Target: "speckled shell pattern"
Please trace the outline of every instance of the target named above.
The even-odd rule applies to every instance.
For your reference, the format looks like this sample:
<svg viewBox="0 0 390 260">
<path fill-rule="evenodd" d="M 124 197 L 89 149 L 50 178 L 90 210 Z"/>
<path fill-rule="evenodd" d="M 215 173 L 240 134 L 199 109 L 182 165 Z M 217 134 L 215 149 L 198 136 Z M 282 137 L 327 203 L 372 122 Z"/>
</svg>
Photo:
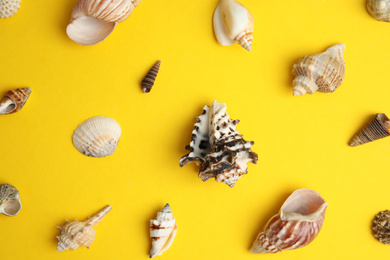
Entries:
<svg viewBox="0 0 390 260">
<path fill-rule="evenodd" d="M 8 18 L 13 16 L 19 9 L 21 0 L 0 0 L 0 18 Z"/>
<path fill-rule="evenodd" d="M 367 0 L 367 9 L 369 14 L 374 18 L 380 21 L 389 22 L 390 22 L 390 0 Z"/>
<path fill-rule="evenodd" d="M 121 135 L 121 130 L 120 125 L 113 119 L 108 117 L 99 116 L 93 117 L 80 124 L 74 132 L 73 137 L 73 143 L 76 148 L 82 153 L 88 156 L 95 157 L 104 157 L 113 154 L 115 151 Z"/>
<path fill-rule="evenodd" d="M 10 184 L 1 184 L 0 187 L 0 213 L 1 213 L 7 216 L 13 216 L 17 215 L 22 207 L 20 200 L 20 197 L 19 192 L 15 187 Z"/>
<path fill-rule="evenodd" d="M 210 107 L 206 106 L 204 107 L 202 115 L 196 118 L 195 128 L 192 133 L 192 142 L 185 148 L 191 152 L 182 157 L 179 163 L 183 166 L 191 162 L 196 162 L 200 167 L 199 172 L 199 176 L 204 182 L 214 177 L 216 181 L 224 183 L 233 188 L 242 175 L 247 174 L 248 170 L 248 162 L 256 164 L 259 156 L 250 149 L 254 145 L 254 141 L 245 141 L 235 128 L 240 120 L 231 120 L 226 111 L 226 104 L 214 101 Z"/>
<path fill-rule="evenodd" d="M 349 145 L 353 147 L 387 137 L 390 135 L 390 120 L 385 114 L 381 113 L 379 114 L 378 114 L 365 126 L 350 140 Z"/>
<path fill-rule="evenodd" d="M 330 93 L 335 91 L 343 82 L 345 75 L 345 62 L 343 56 L 343 52 L 345 48 L 345 44 L 337 44 L 327 49 L 324 53 L 308 55 L 299 60 L 294 64 L 292 72 L 295 77 L 293 83 L 294 87 L 293 92 L 293 96 L 303 95 L 306 93 L 313 94 L 317 91 L 325 93 Z"/>
<path fill-rule="evenodd" d="M 372 228 L 374 235 L 378 241 L 384 244 L 390 244 L 390 211 L 388 210 L 384 210 L 386 211 L 379 212 L 375 217 L 373 221 Z"/>
<path fill-rule="evenodd" d="M 151 90 L 154 84 L 161 65 L 161 61 L 159 60 L 150 70 L 146 76 L 144 78 L 141 84 L 143 92 L 144 93 L 149 93 Z"/>
<path fill-rule="evenodd" d="M 25 104 L 31 93 L 31 88 L 27 87 L 28 88 L 21 88 L 14 90 L 9 90 L 0 103 L 0 114 L 11 114 L 16 112 L 22 109 Z"/>
</svg>

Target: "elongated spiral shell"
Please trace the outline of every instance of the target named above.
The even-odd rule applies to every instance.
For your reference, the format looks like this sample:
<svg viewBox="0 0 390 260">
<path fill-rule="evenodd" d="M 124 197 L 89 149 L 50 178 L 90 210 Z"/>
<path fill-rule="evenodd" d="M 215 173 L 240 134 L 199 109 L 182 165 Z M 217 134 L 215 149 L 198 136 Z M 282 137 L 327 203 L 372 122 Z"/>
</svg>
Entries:
<svg viewBox="0 0 390 260">
<path fill-rule="evenodd" d="M 352 146 L 352 147 L 360 145 L 380 139 L 384 138 L 390 135 L 390 120 L 385 114 L 381 113 L 379 114 L 378 114 L 352 138 L 348 145 Z"/>
<path fill-rule="evenodd" d="M 159 212 L 157 214 L 157 218 L 150 220 L 150 234 L 152 241 L 152 246 L 150 252 L 150 258 L 161 255 L 164 252 L 169 249 L 175 237 L 178 227 L 175 218 L 174 218 L 169 204 L 166 204 L 164 208 Z"/>
<path fill-rule="evenodd" d="M 8 18 L 14 15 L 19 9 L 21 0 L 0 0 L 0 18 Z"/>
<path fill-rule="evenodd" d="M 144 78 L 141 84 L 143 92 L 144 93 L 149 93 L 151 90 L 153 86 L 161 65 L 161 61 L 159 60 L 150 70 L 146 76 Z"/>
<path fill-rule="evenodd" d="M 67 221 L 66 225 L 62 227 L 58 227 L 62 232 L 57 238 L 59 242 L 58 243 L 57 251 L 62 251 L 71 249 L 72 250 L 76 250 L 79 246 L 83 246 L 89 248 L 93 242 L 95 238 L 96 234 L 96 230 L 94 228 L 98 223 L 102 221 L 106 214 L 112 209 L 111 206 L 107 206 L 87 220 L 83 222 L 80 222 L 76 220 L 72 222 Z"/>
<path fill-rule="evenodd" d="M 388 210 L 384 210 L 386 211 L 379 212 L 375 217 L 373 221 L 372 228 L 374 235 L 378 241 L 384 244 L 390 244 L 390 211 Z"/>
<path fill-rule="evenodd" d="M 293 84 L 294 85 L 293 92 L 293 96 L 303 95 L 306 93 L 313 94 L 317 91 L 325 93 L 330 93 L 335 91 L 343 82 L 345 75 L 345 64 L 343 56 L 343 52 L 345 48 L 345 44 L 337 44 L 327 49 L 324 53 L 308 55 L 298 60 L 296 64 L 294 64 L 292 72 L 295 77 Z"/>
<path fill-rule="evenodd" d="M 374 18 L 380 21 L 389 22 L 390 22 L 390 0 L 367 0 L 367 9 L 370 15 Z"/>
<path fill-rule="evenodd" d="M 0 187 L 0 213 L 5 215 L 8 216 L 13 216 L 17 215 L 20 211 L 22 207 L 22 205 L 20 201 L 20 196 L 18 190 L 13 186 L 9 184 L 1 184 Z"/>
<path fill-rule="evenodd" d="M 185 148 L 191 152 L 182 157 L 179 163 L 181 167 L 193 161 L 200 166 L 199 172 L 199 176 L 204 182 L 214 177 L 216 181 L 224 183 L 233 188 L 235 184 L 242 175 L 247 174 L 249 162 L 256 164 L 259 156 L 250 149 L 254 145 L 254 141 L 245 141 L 235 128 L 240 120 L 231 120 L 226 111 L 226 104 L 214 101 L 210 107 L 205 105 L 202 115 L 196 118 L 195 128 L 192 133 L 192 142 Z"/>
<path fill-rule="evenodd" d="M 256 254 L 278 253 L 287 250 L 297 249 L 305 246 L 312 242 L 321 230 L 324 220 L 327 203 L 317 192 L 307 189 L 302 189 L 294 191 L 281 207 L 280 213 L 271 218 L 264 229 L 259 234 L 253 244 L 251 251 L 251 253 Z"/>
<path fill-rule="evenodd" d="M 11 114 L 16 112 L 22 109 L 25 104 L 31 93 L 31 89 L 27 87 L 28 88 L 21 88 L 14 90 L 9 90 L 0 103 L 0 114 Z"/>
</svg>

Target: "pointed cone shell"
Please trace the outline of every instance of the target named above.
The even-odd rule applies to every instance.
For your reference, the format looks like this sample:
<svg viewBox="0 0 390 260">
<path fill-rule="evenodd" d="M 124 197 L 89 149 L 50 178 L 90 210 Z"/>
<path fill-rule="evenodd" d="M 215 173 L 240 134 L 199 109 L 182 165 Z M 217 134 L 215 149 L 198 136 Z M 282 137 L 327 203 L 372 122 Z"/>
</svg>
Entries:
<svg viewBox="0 0 390 260">
<path fill-rule="evenodd" d="M 106 214 L 112 209 L 111 206 L 106 206 L 101 210 L 93 216 L 87 220 L 83 222 L 79 222 L 76 220 L 72 222 L 67 221 L 67 223 L 64 227 L 59 227 L 61 230 L 61 235 L 57 237 L 59 241 L 58 244 L 57 251 L 62 251 L 71 249 L 72 250 L 76 250 L 79 246 L 83 246 L 89 248 L 93 242 L 95 238 L 96 234 L 96 230 L 94 228 L 98 223 L 102 221 Z"/>
<path fill-rule="evenodd" d="M 20 89 L 12 90 L 8 91 L 0 103 L 0 114 L 9 114 L 14 113 L 22 109 L 22 108 L 25 104 L 31 93 L 31 89 L 29 88 L 18 88 Z"/>
<path fill-rule="evenodd" d="M 67 35 L 74 41 L 82 45 L 92 45 L 102 41 L 112 33 L 117 23 L 124 21 L 130 15 L 133 10 L 140 2 L 140 0 L 79 0 L 75 5 L 69 25 L 67 27 Z"/>
<path fill-rule="evenodd" d="M 390 0 L 367 0 L 367 9 L 370 15 L 374 18 L 380 21 L 389 22 L 390 22 Z"/>
<path fill-rule="evenodd" d="M 293 96 L 303 95 L 306 93 L 313 94 L 317 91 L 325 93 L 330 93 L 335 91 L 343 82 L 345 75 L 345 64 L 343 56 L 343 52 L 345 48 L 345 44 L 337 44 L 327 49 L 324 53 L 308 55 L 298 60 L 296 64 L 294 64 L 292 72 L 295 77 L 293 83 L 294 87 L 293 92 Z"/>
<path fill-rule="evenodd" d="M 152 241 L 152 246 L 150 252 L 150 258 L 161 255 L 164 252 L 169 249 L 175 237 L 178 227 L 175 219 L 172 214 L 169 204 L 166 204 L 164 208 L 158 213 L 156 218 L 150 221 L 150 234 Z"/>
<path fill-rule="evenodd" d="M 161 65 L 161 61 L 159 60 L 150 70 L 143 80 L 141 84 L 143 92 L 144 93 L 149 93 L 151 90 L 153 86 Z"/>
<path fill-rule="evenodd" d="M 20 201 L 20 196 L 18 190 L 13 186 L 9 184 L 1 184 L 0 187 L 0 213 L 1 213 L 7 216 L 14 216 L 18 214 L 22 207 L 22 205 Z"/>
<path fill-rule="evenodd" d="M 352 147 L 360 145 L 386 137 L 390 135 L 390 120 L 385 114 L 381 113 L 382 114 L 378 114 L 352 138 L 348 145 L 352 146 Z"/>
<path fill-rule="evenodd" d="M 104 157 L 113 154 L 115 151 L 121 135 L 121 129 L 119 124 L 115 120 L 108 117 L 99 116 L 93 117 L 80 124 L 74 132 L 73 135 L 73 143 L 76 148 L 82 153 L 88 156 L 95 157 Z"/>
<path fill-rule="evenodd" d="M 0 0 L 0 18 L 8 18 L 12 16 L 17 12 L 20 7 L 20 0 Z"/>
<path fill-rule="evenodd" d="M 280 213 L 270 219 L 263 231 L 261 231 L 252 246 L 251 253 L 256 254 L 278 253 L 287 250 L 297 249 L 305 246 L 312 242 L 318 234 L 322 227 L 325 215 L 326 208 L 328 204 L 317 192 L 307 189 L 302 189 L 294 191 L 281 207 Z"/>
</svg>

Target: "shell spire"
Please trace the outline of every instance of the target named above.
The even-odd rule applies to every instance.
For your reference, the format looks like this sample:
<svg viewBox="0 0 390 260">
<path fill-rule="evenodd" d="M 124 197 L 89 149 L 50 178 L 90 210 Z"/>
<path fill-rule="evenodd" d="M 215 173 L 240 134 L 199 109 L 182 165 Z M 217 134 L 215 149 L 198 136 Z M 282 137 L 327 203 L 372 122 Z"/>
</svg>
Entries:
<svg viewBox="0 0 390 260">
<path fill-rule="evenodd" d="M 31 89 L 29 87 L 25 88 L 21 88 L 14 90 L 9 90 L 0 103 L 0 114 L 9 114 L 14 113 L 22 109 L 25 104 L 31 93 Z"/>
<path fill-rule="evenodd" d="M 353 147 L 377 140 L 386 137 L 390 135 L 390 120 L 385 114 L 381 113 L 379 114 L 378 114 L 365 126 L 350 140 L 349 145 Z"/>
<path fill-rule="evenodd" d="M 19 9 L 21 0 L 0 0 L 0 18 L 8 18 L 14 15 Z"/>
<path fill-rule="evenodd" d="M 9 184 L 1 184 L 0 187 L 0 213 L 5 215 L 8 216 L 13 216 L 17 215 L 20 211 L 22 207 L 22 205 L 20 201 L 20 196 L 18 190 L 13 186 Z"/>
<path fill-rule="evenodd" d="M 149 93 L 151 90 L 153 86 L 161 65 L 161 61 L 159 60 L 150 70 L 147 75 L 146 75 L 142 81 L 141 85 L 142 87 L 143 93 Z"/>
</svg>

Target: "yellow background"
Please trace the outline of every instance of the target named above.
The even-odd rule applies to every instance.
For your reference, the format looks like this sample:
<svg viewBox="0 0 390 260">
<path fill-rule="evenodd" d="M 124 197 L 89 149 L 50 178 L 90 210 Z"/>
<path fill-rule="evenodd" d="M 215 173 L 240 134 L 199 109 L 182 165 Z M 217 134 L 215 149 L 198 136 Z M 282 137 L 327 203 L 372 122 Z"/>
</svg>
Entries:
<svg viewBox="0 0 390 260">
<path fill-rule="evenodd" d="M 241 0 L 255 16 L 254 40 L 251 54 L 237 45 L 221 47 L 213 36 L 212 17 L 219 0 L 175 1 L 143 0 L 126 21 L 120 24 L 106 40 L 94 46 L 81 46 L 70 40 L 65 31 L 75 0 L 22 0 L 21 8 L 14 17 L 0 20 L 0 95 L 11 89 L 27 86 L 32 87 L 32 93 L 25 107 L 18 113 L 0 117 L 0 183 L 11 183 L 19 189 L 23 205 L 21 212 L 15 217 L 0 216 L 0 237 L 1 259 L 147 259 L 150 246 L 148 222 L 168 201 L 180 227 L 171 248 L 158 259 L 377 259 L 390 257 L 390 247 L 377 242 L 371 232 L 371 223 L 375 214 L 390 207 L 389 170 L 390 138 L 354 148 L 347 145 L 350 138 L 376 113 L 390 113 L 389 99 L 390 95 L 390 24 L 373 20 L 365 10 L 365 0 L 293 0 L 275 1 Z M 194 164 L 179 168 L 179 158 L 187 153 L 184 148 L 190 141 L 194 120 L 213 100 L 227 103 L 229 116 L 242 121 L 237 128 L 246 140 L 256 141 L 253 150 L 259 154 L 259 164 L 249 166 L 249 173 L 241 178 L 233 189 L 212 180 L 202 183 Z M 250 255 L 249 248 L 258 233 L 291 192 L 303 187 L 317 190 L 329 203 L 323 228 L 318 237 L 307 247 L 274 255 Z M 323 51 L 332 45 L 345 42 L 346 77 L 341 87 L 333 94 L 319 94 L 292 97 L 292 64 L 304 55 Z M 97 115 L 109 116 L 118 121 L 122 128 L 122 136 L 116 152 L 111 156 L 99 159 L 84 156 L 73 147 L 71 137 L 74 129 L 84 120 Z M 90 249 L 80 248 L 75 251 L 56 252 L 58 225 L 64 225 L 66 219 L 85 219 L 107 204 L 114 208 L 97 227 L 97 237 Z M 158 58 L 162 60 L 161 69 L 151 93 L 143 95 L 139 83 Z"/>
</svg>

